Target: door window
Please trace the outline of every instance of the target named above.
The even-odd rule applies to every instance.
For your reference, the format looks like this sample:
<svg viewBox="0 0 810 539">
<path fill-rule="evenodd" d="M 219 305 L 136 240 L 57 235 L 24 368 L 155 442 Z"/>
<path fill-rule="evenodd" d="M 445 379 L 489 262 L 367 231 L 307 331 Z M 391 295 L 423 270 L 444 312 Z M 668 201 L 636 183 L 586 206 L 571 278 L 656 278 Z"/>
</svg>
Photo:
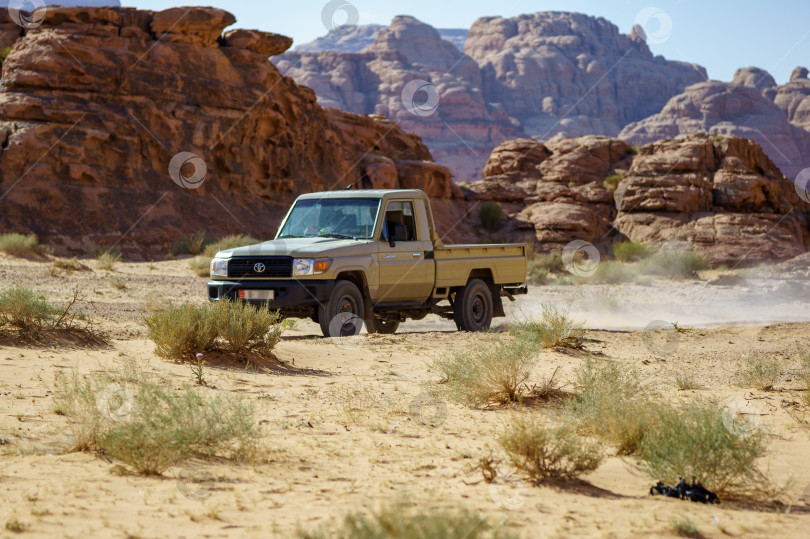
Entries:
<svg viewBox="0 0 810 539">
<path fill-rule="evenodd" d="M 389 235 L 394 228 L 394 225 L 401 225 L 405 227 L 406 233 L 406 241 L 418 241 L 418 234 L 413 206 L 412 202 L 408 201 L 398 202 L 390 202 L 387 206 L 385 215 L 385 219 L 383 223 L 382 238 L 383 241 L 389 241 Z"/>
</svg>

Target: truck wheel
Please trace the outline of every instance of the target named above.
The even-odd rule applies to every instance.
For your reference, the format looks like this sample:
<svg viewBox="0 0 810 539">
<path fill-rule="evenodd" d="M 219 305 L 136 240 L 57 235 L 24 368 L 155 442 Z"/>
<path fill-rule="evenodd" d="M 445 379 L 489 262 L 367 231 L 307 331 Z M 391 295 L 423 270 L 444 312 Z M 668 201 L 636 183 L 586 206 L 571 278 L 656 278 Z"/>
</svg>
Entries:
<svg viewBox="0 0 810 539">
<path fill-rule="evenodd" d="M 454 304 L 454 319 L 458 328 L 463 331 L 477 332 L 489 329 L 493 315 L 493 299 L 489 285 L 478 279 L 470 279 L 467 284 L 456 293 Z"/>
<path fill-rule="evenodd" d="M 373 315 L 370 319 L 366 320 L 366 326 L 369 333 L 390 334 L 394 334 L 398 328 L 400 323 L 399 321 L 389 321 L 380 319 Z"/>
<path fill-rule="evenodd" d="M 359 289 L 351 282 L 342 280 L 337 282 L 327 303 L 318 307 L 318 320 L 324 337 L 341 337 L 358 335 L 363 326 L 364 304 L 363 297 Z"/>
</svg>

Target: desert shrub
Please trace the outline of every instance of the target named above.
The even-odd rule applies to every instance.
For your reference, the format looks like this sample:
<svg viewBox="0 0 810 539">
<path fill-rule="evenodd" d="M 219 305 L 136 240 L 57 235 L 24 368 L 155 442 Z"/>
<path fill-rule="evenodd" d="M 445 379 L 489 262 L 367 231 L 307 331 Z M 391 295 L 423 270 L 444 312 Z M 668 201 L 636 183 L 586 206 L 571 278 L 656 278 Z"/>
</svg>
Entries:
<svg viewBox="0 0 810 539">
<path fill-rule="evenodd" d="M 674 484 L 681 478 L 694 478 L 708 488 L 718 492 L 741 492 L 767 484 L 763 476 L 756 466 L 756 460 L 765 454 L 764 434 L 760 431 L 740 433 L 727 424 L 727 413 L 716 403 L 696 400 L 678 408 L 659 407 L 654 425 L 645 432 L 636 454 L 640 459 L 640 467 L 654 479 Z"/>
<path fill-rule="evenodd" d="M 769 357 L 760 353 L 753 353 L 745 358 L 742 365 L 737 372 L 737 377 L 739 385 L 743 387 L 757 389 L 763 391 L 768 391 L 772 390 L 781 373 L 781 366 L 778 359 Z"/>
<path fill-rule="evenodd" d="M 595 283 L 616 284 L 633 282 L 637 275 L 632 269 L 622 264 L 606 261 L 599 263 L 594 273 L 588 278 L 588 282 Z"/>
<path fill-rule="evenodd" d="M 680 536 L 689 537 L 699 537 L 699 532 L 696 526 L 693 521 L 687 518 L 680 519 L 676 519 L 671 522 L 672 528 L 675 533 Z"/>
<path fill-rule="evenodd" d="M 548 275 L 552 273 L 558 273 L 562 272 L 564 268 L 561 255 L 557 253 L 535 255 L 529 258 L 527 266 L 529 280 L 541 284 L 545 282 Z"/>
<path fill-rule="evenodd" d="M 0 251 L 1 251 L 13 256 L 20 257 L 46 254 L 48 250 L 45 246 L 40 245 L 36 235 L 27 235 L 16 233 L 8 233 L 0 235 Z"/>
<path fill-rule="evenodd" d="M 466 510 L 457 510 L 452 512 L 435 510 L 417 511 L 412 505 L 402 502 L 398 502 L 369 515 L 358 512 L 347 515 L 339 525 L 326 526 L 314 532 L 298 531 L 298 537 L 302 539 L 322 539 L 335 537 L 342 539 L 387 539 L 392 538 L 407 539 L 510 539 L 517 536 L 508 534 L 479 515 Z"/>
<path fill-rule="evenodd" d="M 642 263 L 643 272 L 655 275 L 659 275 L 673 279 L 692 279 L 698 277 L 698 272 L 708 268 L 708 263 L 700 254 L 693 252 L 667 251 L 662 251 L 657 253 Z"/>
<path fill-rule="evenodd" d="M 806 390 L 804 393 L 804 399 L 806 404 L 810 405 L 810 351 L 800 350 L 801 366 L 800 375 L 805 385 Z"/>
<path fill-rule="evenodd" d="M 622 173 L 615 173 L 606 177 L 603 183 L 605 189 L 612 193 L 616 191 L 618 185 L 624 177 Z"/>
<path fill-rule="evenodd" d="M 160 474 L 168 468 L 192 458 L 224 457 L 239 460 L 253 457 L 260 434 L 251 402 L 228 395 L 213 396 L 193 389 L 173 390 L 170 384 L 151 379 L 142 374 L 118 372 L 80 376 L 75 372 L 56 381 L 55 403 L 68 418 L 70 430 L 74 437 L 73 450 L 97 450 L 106 456 L 123 462 L 142 474 Z"/>
<path fill-rule="evenodd" d="M 173 256 L 180 255 L 201 255 L 210 244 L 214 243 L 214 239 L 207 235 L 206 231 L 198 231 L 180 238 L 171 245 L 168 253 Z"/>
<path fill-rule="evenodd" d="M 210 268 L 211 258 L 201 255 L 193 258 L 189 261 L 189 265 L 196 275 L 200 277 L 210 277 Z"/>
<path fill-rule="evenodd" d="M 264 355 L 270 354 L 281 338 L 282 328 L 280 315 L 278 311 L 274 311 L 264 308 L 256 308 L 249 304 L 240 302 L 220 301 L 209 306 L 212 314 L 214 326 L 223 342 L 224 349 L 238 356 L 250 352 L 254 352 Z"/>
<path fill-rule="evenodd" d="M 545 303 L 541 305 L 542 310 L 540 319 L 513 324 L 510 328 L 510 333 L 520 339 L 527 339 L 531 342 L 539 345 L 544 348 L 567 347 L 581 348 L 585 331 L 582 327 L 571 319 L 566 310 Z"/>
<path fill-rule="evenodd" d="M 279 342 L 282 329 L 278 313 L 262 308 L 257 308 L 242 302 L 221 301 L 197 306 L 188 304 L 176 306 L 172 304 L 161 311 L 154 312 L 145 319 L 149 337 L 156 345 L 156 354 L 162 357 L 178 361 L 195 361 L 196 354 L 219 349 L 238 355 L 251 351 L 264 355 L 270 354 L 273 348 Z"/>
<path fill-rule="evenodd" d="M 71 258 L 73 259 L 63 260 L 57 260 L 53 262 L 53 267 L 58 270 L 62 270 L 69 274 L 75 271 L 90 271 L 90 268 L 86 265 L 78 261 L 76 257 Z"/>
<path fill-rule="evenodd" d="M 526 389 L 525 384 L 532 366 L 536 360 L 536 350 L 528 341 L 514 339 L 495 343 L 479 343 L 474 348 L 458 351 L 446 357 L 435 360 L 431 366 L 442 375 L 439 392 L 454 400 L 472 406 L 481 406 L 493 402 L 506 402 L 517 401 Z"/>
<path fill-rule="evenodd" d="M 614 244 L 612 247 L 613 253 L 616 260 L 622 262 L 632 262 L 647 258 L 653 255 L 656 248 L 632 241 L 624 241 Z"/>
<path fill-rule="evenodd" d="M 214 257 L 218 252 L 235 248 L 258 244 L 260 241 L 252 237 L 244 235 L 235 235 L 231 236 L 228 236 L 206 246 L 203 255 L 209 259 Z"/>
<path fill-rule="evenodd" d="M 574 422 L 582 431 L 599 437 L 616 449 L 619 454 L 632 454 L 637 450 L 647 431 L 656 420 L 657 410 L 660 405 L 651 396 L 649 392 L 640 382 L 636 373 L 621 368 L 616 362 L 589 358 L 583 366 L 577 370 L 575 383 L 578 393 L 567 405 L 567 412 Z"/>
<path fill-rule="evenodd" d="M 503 213 L 500 203 L 490 201 L 482 204 L 479 213 L 479 219 L 483 228 L 489 232 L 496 232 L 501 226 L 503 219 Z"/>
<path fill-rule="evenodd" d="M 5 48 L 0 48 L 0 66 L 3 66 L 2 65 L 10 53 L 11 49 L 11 47 L 3 47 Z"/>
<path fill-rule="evenodd" d="M 102 270 L 113 271 L 118 263 L 121 261 L 122 256 L 118 251 L 108 250 L 99 254 L 96 258 L 96 268 Z"/>
<path fill-rule="evenodd" d="M 601 462 L 603 457 L 597 446 L 582 440 L 570 426 L 554 427 L 545 426 L 536 419 L 528 416 L 518 416 L 512 420 L 498 440 L 515 468 L 527 474 L 533 481 L 540 482 L 547 479 L 572 479 L 596 469 Z"/>
<path fill-rule="evenodd" d="M 44 296 L 38 295 L 31 289 L 23 287 L 14 287 L 0 293 L 0 328 L 11 328 L 26 331 L 39 331 L 55 326 L 63 311 L 48 302 Z"/>
<path fill-rule="evenodd" d="M 678 390 L 688 390 L 699 389 L 702 387 L 698 380 L 694 371 L 684 370 L 686 371 L 679 371 L 675 377 L 675 385 Z"/>
</svg>

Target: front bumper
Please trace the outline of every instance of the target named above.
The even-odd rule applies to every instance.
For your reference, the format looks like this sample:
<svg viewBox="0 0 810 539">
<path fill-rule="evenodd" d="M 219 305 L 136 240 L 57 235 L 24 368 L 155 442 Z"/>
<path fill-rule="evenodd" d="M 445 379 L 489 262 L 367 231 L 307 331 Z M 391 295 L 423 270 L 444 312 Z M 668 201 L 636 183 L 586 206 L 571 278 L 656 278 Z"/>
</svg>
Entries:
<svg viewBox="0 0 810 539">
<path fill-rule="evenodd" d="M 269 302 L 258 300 L 242 300 L 257 306 L 268 304 L 271 309 L 277 309 L 287 312 L 308 312 L 328 301 L 335 284 L 333 280 L 253 280 L 249 281 L 210 281 L 207 285 L 209 301 L 230 300 L 239 300 L 239 290 L 273 290 L 275 298 Z"/>
</svg>

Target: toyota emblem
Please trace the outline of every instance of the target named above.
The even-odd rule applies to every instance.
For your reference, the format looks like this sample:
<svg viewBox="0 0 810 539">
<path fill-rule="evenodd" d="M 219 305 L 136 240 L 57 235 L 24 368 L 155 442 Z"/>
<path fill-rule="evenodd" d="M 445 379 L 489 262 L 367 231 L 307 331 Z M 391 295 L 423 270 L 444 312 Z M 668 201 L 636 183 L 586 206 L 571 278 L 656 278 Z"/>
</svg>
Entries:
<svg viewBox="0 0 810 539">
<path fill-rule="evenodd" d="M 256 263 L 254 266 L 254 272 L 259 273 L 264 273 L 266 269 L 266 268 L 265 264 L 261 263 Z"/>
</svg>

